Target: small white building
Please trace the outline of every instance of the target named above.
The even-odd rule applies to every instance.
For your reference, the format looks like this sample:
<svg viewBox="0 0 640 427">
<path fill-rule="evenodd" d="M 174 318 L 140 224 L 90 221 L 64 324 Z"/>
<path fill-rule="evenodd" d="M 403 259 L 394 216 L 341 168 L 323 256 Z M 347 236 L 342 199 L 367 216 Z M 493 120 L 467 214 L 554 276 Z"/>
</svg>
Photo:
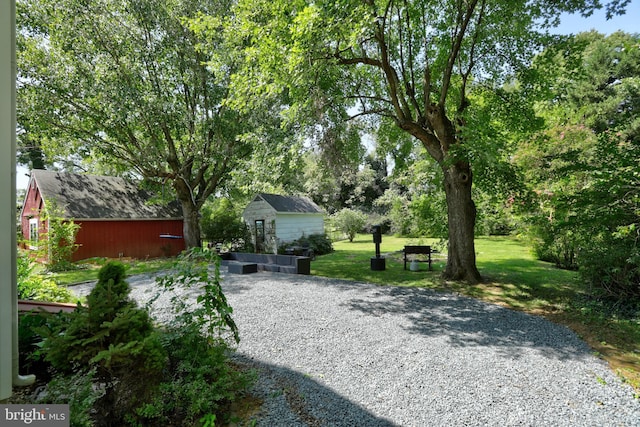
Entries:
<svg viewBox="0 0 640 427">
<path fill-rule="evenodd" d="M 255 196 L 243 211 L 243 219 L 250 228 L 253 241 L 257 252 L 277 253 L 278 246 L 284 243 L 293 241 L 305 236 L 316 234 L 324 234 L 324 213 L 314 202 L 307 198 L 269 194 L 262 193 Z"/>
</svg>

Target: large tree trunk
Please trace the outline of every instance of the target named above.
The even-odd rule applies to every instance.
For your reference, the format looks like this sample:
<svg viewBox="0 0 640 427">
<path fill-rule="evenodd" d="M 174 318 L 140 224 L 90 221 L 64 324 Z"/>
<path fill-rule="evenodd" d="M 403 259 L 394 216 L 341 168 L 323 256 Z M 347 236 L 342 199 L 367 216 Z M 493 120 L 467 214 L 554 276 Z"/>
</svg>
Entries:
<svg viewBox="0 0 640 427">
<path fill-rule="evenodd" d="M 199 220 L 200 216 L 199 210 L 190 202 L 182 202 L 182 209 L 184 218 L 183 223 L 183 234 L 186 248 L 198 247 L 202 246 Z"/>
<path fill-rule="evenodd" d="M 186 248 L 198 247 L 202 247 L 200 228 L 200 209 L 195 205 L 190 188 L 186 184 L 183 179 L 177 179 L 174 184 L 178 198 L 181 204 L 183 216 L 183 236 Z"/>
<path fill-rule="evenodd" d="M 474 238 L 474 231 L 476 215 L 476 208 L 471 196 L 472 180 L 472 174 L 469 165 L 465 163 L 457 163 L 443 168 L 448 214 L 448 237 L 449 235 L 447 264 L 443 276 L 447 280 L 465 281 L 472 284 L 481 282 L 481 276 L 476 266 Z"/>
</svg>

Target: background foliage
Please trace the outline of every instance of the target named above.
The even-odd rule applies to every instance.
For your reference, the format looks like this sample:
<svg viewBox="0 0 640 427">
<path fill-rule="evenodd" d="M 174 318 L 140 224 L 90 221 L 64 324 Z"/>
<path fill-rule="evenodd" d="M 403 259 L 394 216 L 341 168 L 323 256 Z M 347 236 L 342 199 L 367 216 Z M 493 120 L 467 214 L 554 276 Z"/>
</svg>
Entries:
<svg viewBox="0 0 640 427">
<path fill-rule="evenodd" d="M 540 97 L 536 109 L 546 122 L 546 129 L 520 145 L 516 154 L 516 162 L 525 173 L 526 181 L 533 194 L 532 210 L 526 217 L 538 256 L 566 268 L 578 268 L 584 278 L 593 285 L 593 293 L 622 301 L 640 298 L 640 261 L 638 248 L 640 216 L 640 86 L 640 37 L 617 32 L 608 37 L 591 31 L 572 37 L 555 46 L 551 47 L 537 57 L 531 69 L 542 76 L 543 87 L 536 88 Z"/>
</svg>

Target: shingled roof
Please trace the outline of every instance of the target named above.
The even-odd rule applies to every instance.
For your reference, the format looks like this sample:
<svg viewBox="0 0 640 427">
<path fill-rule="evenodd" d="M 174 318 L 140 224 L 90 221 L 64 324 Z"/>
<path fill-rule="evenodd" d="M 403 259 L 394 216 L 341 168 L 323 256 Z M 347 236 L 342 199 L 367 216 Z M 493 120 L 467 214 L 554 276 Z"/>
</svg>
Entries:
<svg viewBox="0 0 640 427">
<path fill-rule="evenodd" d="M 314 202 L 307 198 L 303 197 L 286 196 L 270 194 L 260 193 L 253 200 L 263 200 L 276 210 L 276 212 L 285 213 L 324 213 Z"/>
<path fill-rule="evenodd" d="M 182 214 L 178 203 L 174 202 L 167 205 L 151 204 L 151 194 L 138 187 L 136 183 L 118 177 L 100 176 L 41 170 L 32 170 L 31 179 L 35 181 L 45 203 L 54 200 L 58 207 L 64 210 L 64 218 L 71 219 L 182 219 Z"/>
</svg>

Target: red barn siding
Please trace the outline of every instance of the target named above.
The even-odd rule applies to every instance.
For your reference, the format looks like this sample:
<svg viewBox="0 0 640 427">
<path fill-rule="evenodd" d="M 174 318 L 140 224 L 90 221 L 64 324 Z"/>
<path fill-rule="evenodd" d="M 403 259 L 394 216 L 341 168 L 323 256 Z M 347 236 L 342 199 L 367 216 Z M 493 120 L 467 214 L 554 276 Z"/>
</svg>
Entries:
<svg viewBox="0 0 640 427">
<path fill-rule="evenodd" d="M 80 226 L 75 242 L 80 246 L 73 256 L 73 261 L 96 257 L 103 257 L 116 258 L 120 256 L 142 259 L 146 258 L 169 257 L 175 256 L 185 249 L 183 235 L 183 221 L 174 219 L 144 220 L 88 220 L 78 219 L 73 221 Z M 40 213 L 44 207 L 44 203 L 40 190 L 32 178 L 24 200 L 21 218 L 22 234 L 25 240 L 29 240 L 29 218 L 40 218 Z M 40 235 L 47 232 L 47 224 L 43 221 L 39 221 Z M 177 239 L 161 238 L 160 235 L 181 236 Z"/>
<path fill-rule="evenodd" d="M 166 257 L 175 256 L 185 249 L 184 241 L 182 237 L 183 229 L 183 220 L 139 220 L 103 221 L 88 221 L 76 220 L 76 224 L 80 225 L 76 240 L 79 247 L 73 257 L 73 261 L 94 257 L 102 257 L 117 258 L 121 256 L 141 259 L 148 258 Z M 163 238 L 159 235 L 165 235 L 182 236 L 178 239 Z"/>
</svg>

